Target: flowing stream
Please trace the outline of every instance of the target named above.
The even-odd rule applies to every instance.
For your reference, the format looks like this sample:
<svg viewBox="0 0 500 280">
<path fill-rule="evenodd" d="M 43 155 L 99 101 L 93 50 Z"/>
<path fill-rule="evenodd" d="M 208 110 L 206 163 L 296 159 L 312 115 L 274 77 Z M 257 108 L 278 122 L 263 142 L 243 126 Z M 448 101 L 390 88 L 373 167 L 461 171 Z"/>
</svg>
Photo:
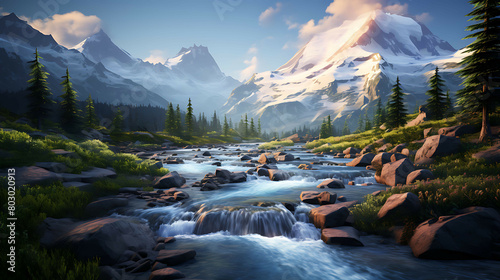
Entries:
<svg viewBox="0 0 500 280">
<path fill-rule="evenodd" d="M 315 170 L 299 170 L 297 165 L 314 161 L 347 162 L 351 159 L 339 159 L 329 156 L 319 157 L 307 152 L 299 146 L 293 146 L 289 152 L 301 160 L 277 164 L 278 168 L 291 174 L 290 180 L 276 182 L 254 175 L 249 175 L 245 183 L 225 184 L 221 190 L 203 192 L 196 188 L 182 189 L 190 194 L 190 199 L 181 204 L 136 211 L 136 215 L 146 220 L 159 236 L 175 236 L 178 241 L 168 245 L 172 249 L 195 249 L 197 253 L 196 260 L 177 266 L 188 278 L 201 279 L 410 279 L 500 279 L 500 263 L 493 261 L 445 261 L 421 260 L 412 256 L 411 249 L 378 236 L 361 236 L 364 247 L 349 247 L 329 245 L 320 240 L 320 231 L 308 222 L 308 211 L 315 206 L 302 203 L 298 204 L 292 214 L 281 202 L 298 203 L 301 192 L 307 190 L 319 190 L 315 187 L 326 178 L 343 179 L 346 189 L 327 189 L 349 200 L 362 200 L 364 195 L 386 188 L 374 180 L 374 173 L 363 168 L 328 165 L 314 165 Z M 210 149 L 213 159 L 200 156 L 207 148 L 200 151 L 184 150 L 168 151 L 185 160 L 185 164 L 164 165 L 171 171 L 176 171 L 187 179 L 187 186 L 202 179 L 206 173 L 222 168 L 231 171 L 246 171 L 251 167 L 244 167 L 237 154 L 237 148 L 243 152 L 258 147 L 253 144 L 242 144 L 237 146 L 229 146 L 226 150 Z M 347 185 L 348 181 L 356 181 L 356 186 Z M 221 167 L 213 166 L 213 162 L 221 162 Z M 368 186 L 359 186 L 363 183 L 374 183 Z"/>
</svg>

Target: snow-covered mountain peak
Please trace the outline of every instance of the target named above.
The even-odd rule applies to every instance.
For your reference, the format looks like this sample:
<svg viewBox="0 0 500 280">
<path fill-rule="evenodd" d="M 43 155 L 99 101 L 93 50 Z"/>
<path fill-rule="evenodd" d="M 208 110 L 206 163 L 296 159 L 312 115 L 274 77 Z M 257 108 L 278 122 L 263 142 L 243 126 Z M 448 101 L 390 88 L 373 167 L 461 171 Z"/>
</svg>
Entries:
<svg viewBox="0 0 500 280">
<path fill-rule="evenodd" d="M 101 29 L 99 32 L 87 38 L 83 41 L 75 46 L 73 48 L 78 50 L 84 54 L 87 58 L 96 63 L 98 62 L 109 63 L 128 64 L 132 62 L 136 61 L 136 59 L 132 58 L 130 54 L 122 49 L 115 45 L 107 34 Z"/>
<path fill-rule="evenodd" d="M 57 43 L 51 35 L 45 35 L 39 32 L 30 26 L 27 22 L 23 20 L 18 17 L 13 12 L 5 16 L 0 17 L 0 36 L 5 36 L 7 41 L 12 40 L 16 41 L 18 43 L 27 43 L 35 47 L 49 47 L 60 51 L 61 47 Z"/>
</svg>

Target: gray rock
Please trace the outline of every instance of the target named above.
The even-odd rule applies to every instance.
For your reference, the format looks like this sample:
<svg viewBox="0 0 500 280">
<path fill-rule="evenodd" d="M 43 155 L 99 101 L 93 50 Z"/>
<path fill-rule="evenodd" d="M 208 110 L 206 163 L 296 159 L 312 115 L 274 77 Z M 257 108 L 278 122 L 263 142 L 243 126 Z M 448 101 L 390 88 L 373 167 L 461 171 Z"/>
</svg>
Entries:
<svg viewBox="0 0 500 280">
<path fill-rule="evenodd" d="M 114 209 L 121 207 L 127 206 L 128 204 L 128 199 L 122 198 L 107 198 L 99 200 L 90 203 L 86 206 L 85 210 L 85 214 L 89 217 L 96 217 L 105 216 L 109 212 Z"/>
<path fill-rule="evenodd" d="M 90 170 L 86 171 L 82 171 L 80 175 L 82 182 L 85 182 L 92 183 L 100 179 L 105 178 L 116 178 L 117 176 L 116 172 L 111 170 L 102 168 L 92 167 Z"/>
<path fill-rule="evenodd" d="M 445 156 L 459 152 L 460 146 L 460 140 L 456 138 L 442 135 L 434 135 L 436 136 L 431 136 L 426 139 L 423 146 L 418 150 L 415 156 L 415 161 L 417 164 L 421 164 L 420 161 L 429 158 L 434 158 L 438 156 Z"/>
<path fill-rule="evenodd" d="M 192 250 L 160 250 L 157 257 L 156 261 L 169 265 L 169 266 L 181 264 L 196 257 L 196 251 Z"/>
<path fill-rule="evenodd" d="M 377 181 L 378 183 L 385 184 L 391 186 L 395 186 L 399 184 L 405 184 L 407 177 L 411 172 L 415 170 L 415 168 L 409 159 L 405 158 L 400 160 L 393 162 L 385 164 L 382 169 L 381 175 Z"/>
<path fill-rule="evenodd" d="M 186 183 L 186 179 L 180 175 L 175 171 L 173 171 L 168 174 L 158 179 L 155 183 L 155 188 L 163 189 L 172 188 L 178 188 L 182 186 Z"/>
<path fill-rule="evenodd" d="M 371 163 L 375 156 L 375 154 L 371 153 L 366 153 L 354 159 L 350 162 L 346 164 L 347 166 L 356 167 L 365 167 L 369 165 L 371 165 Z"/>
<path fill-rule="evenodd" d="M 164 268 L 155 270 L 150 274 L 149 279 L 150 280 L 163 280 L 178 279 L 185 278 L 185 275 L 179 271 L 175 269 L 171 268 L 167 267 L 169 268 Z"/>
<path fill-rule="evenodd" d="M 36 161 L 35 166 L 46 169 L 46 170 L 51 171 L 57 173 L 61 173 L 66 172 L 66 171 L 68 168 L 64 163 L 54 162 L 37 162 Z"/>
<path fill-rule="evenodd" d="M 136 251 L 145 250 L 149 250 L 154 247 L 155 243 L 151 229 L 145 224 L 139 220 L 124 218 L 101 218 L 71 225 L 61 226 L 57 219 L 53 219 L 47 218 L 42 226 L 42 235 L 41 244 L 48 247 L 57 247 L 70 248 L 78 258 L 84 260 L 99 256 L 101 265 L 111 265 L 116 264 L 122 254 L 128 250 Z M 59 236 L 56 238 L 52 237 Z"/>
<path fill-rule="evenodd" d="M 325 205 L 311 209 L 309 216 L 311 222 L 318 228 L 325 228 L 343 226 L 349 214 L 348 208 L 352 206 L 358 202 L 356 201 L 351 201 L 347 202 Z"/>
<path fill-rule="evenodd" d="M 277 181 L 288 180 L 290 177 L 290 175 L 286 172 L 282 170 L 272 169 L 268 169 L 269 174 L 269 178 L 273 181 Z"/>
<path fill-rule="evenodd" d="M 484 160 L 488 163 L 499 163 L 500 161 L 500 145 L 496 145 L 486 150 L 481 151 L 476 153 L 471 156 L 476 159 Z"/>
<path fill-rule="evenodd" d="M 318 185 L 317 184 L 317 188 L 332 188 L 336 189 L 341 188 L 345 188 L 345 186 L 343 182 L 341 180 L 337 179 L 326 179 Z"/>
<path fill-rule="evenodd" d="M 321 239 L 327 244 L 332 244 L 352 246 L 364 246 L 360 240 L 359 233 L 355 228 L 348 226 L 342 226 L 334 228 L 326 228 L 321 231 Z"/>
<path fill-rule="evenodd" d="M 440 128 L 438 131 L 438 134 L 452 137 L 456 137 L 461 136 L 467 134 L 471 134 L 481 131 L 473 126 L 469 125 L 458 125 L 456 126 Z"/>
<path fill-rule="evenodd" d="M 498 245 L 500 241 L 500 215 L 494 208 L 472 207 L 461 210 L 460 215 L 443 216 L 426 221 L 419 225 L 409 243 L 414 255 L 419 258 L 432 259 L 500 259 L 500 249 Z"/>
<path fill-rule="evenodd" d="M 372 166 L 376 169 L 381 169 L 384 164 L 391 162 L 391 159 L 392 153 L 389 153 L 383 152 L 381 153 L 377 153 L 379 154 L 375 155 L 371 163 Z"/>
<path fill-rule="evenodd" d="M 401 221 L 410 216 L 417 214 L 421 207 L 419 199 L 415 194 L 408 192 L 401 194 L 394 194 L 389 197 L 383 206 L 379 211 L 377 215 L 379 219 L 391 220 L 396 221 Z"/>
<path fill-rule="evenodd" d="M 49 183 L 60 180 L 57 174 L 53 172 L 46 170 L 46 169 L 34 166 L 30 166 L 28 167 L 24 167 L 16 168 L 16 186 L 21 186 L 27 184 L 33 185 L 38 184 L 44 184 Z"/>
<path fill-rule="evenodd" d="M 232 172 L 230 176 L 230 182 L 233 183 L 238 183 L 245 182 L 247 180 L 247 176 L 245 172 L 239 171 L 235 171 L 237 172 Z"/>
<path fill-rule="evenodd" d="M 431 180 L 435 178 L 433 174 L 430 170 L 424 169 L 420 169 L 414 171 L 409 174 L 408 174 L 406 182 L 407 185 L 412 184 L 418 181 L 424 180 L 424 181 L 429 179 Z"/>
</svg>

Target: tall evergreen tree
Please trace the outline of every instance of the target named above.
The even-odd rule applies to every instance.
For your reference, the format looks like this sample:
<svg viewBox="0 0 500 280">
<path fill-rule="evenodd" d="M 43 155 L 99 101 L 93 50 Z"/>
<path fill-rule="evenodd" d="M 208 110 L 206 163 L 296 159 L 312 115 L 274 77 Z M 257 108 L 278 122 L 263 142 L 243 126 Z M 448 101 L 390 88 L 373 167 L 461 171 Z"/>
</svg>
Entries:
<svg viewBox="0 0 500 280">
<path fill-rule="evenodd" d="M 89 96 L 86 101 L 85 114 L 85 126 L 88 128 L 96 128 L 98 124 L 97 116 L 96 115 L 95 110 L 94 103 L 91 97 L 91 94 L 89 94 Z"/>
<path fill-rule="evenodd" d="M 403 102 L 403 98 L 405 94 L 402 91 L 399 79 L 398 77 L 395 85 L 393 86 L 392 93 L 389 100 L 388 109 L 387 107 L 388 113 L 388 122 L 391 127 L 398 127 L 406 125 L 406 110 L 405 106 Z"/>
<path fill-rule="evenodd" d="M 364 120 L 362 115 L 360 113 L 358 120 L 358 129 L 357 127 L 356 133 L 360 133 L 363 132 L 364 128 Z"/>
<path fill-rule="evenodd" d="M 259 118 L 258 120 L 257 133 L 258 134 L 257 137 L 262 137 L 262 132 L 261 123 L 261 119 Z"/>
<path fill-rule="evenodd" d="M 193 108 L 191 103 L 191 99 L 189 98 L 186 115 L 185 117 L 186 135 L 188 138 L 193 134 L 194 130 L 194 119 Z"/>
<path fill-rule="evenodd" d="M 372 129 L 372 125 L 370 121 L 368 116 L 368 112 L 366 111 L 364 116 L 365 120 L 365 126 L 364 131 L 367 131 Z"/>
<path fill-rule="evenodd" d="M 461 64 L 464 67 L 456 73 L 464 79 L 462 84 L 464 88 L 458 92 L 458 104 L 467 112 L 482 112 L 482 127 L 479 139 L 482 142 L 491 137 L 491 130 L 489 120 L 489 112 L 494 109 L 498 105 L 499 93 L 498 89 L 493 89 L 493 86 L 497 86 L 500 81 L 500 18 L 500 6 L 498 0 L 472 0 L 468 2 L 474 5 L 474 9 L 466 16 L 471 16 L 470 21 L 476 21 L 477 23 L 471 25 L 465 30 L 475 32 L 465 37 L 465 39 L 475 38 L 474 42 L 467 46 L 465 51 L 468 55 L 462 59 Z"/>
<path fill-rule="evenodd" d="M 177 136 L 181 136 L 182 134 L 183 127 L 182 126 L 182 117 L 179 104 L 177 104 L 175 114 L 175 133 Z"/>
<path fill-rule="evenodd" d="M 257 133 L 257 131 L 255 125 L 254 120 L 255 119 L 251 118 L 250 125 L 250 135 L 251 137 L 255 137 Z"/>
<path fill-rule="evenodd" d="M 60 102 L 61 110 L 61 125 L 63 129 L 69 132 L 75 132 L 79 130 L 79 115 L 80 111 L 77 106 L 77 92 L 73 89 L 70 77 L 68 68 L 66 71 L 66 75 L 61 78 L 65 79 L 61 83 L 63 86 L 63 94 L 61 95 L 62 101 Z"/>
<path fill-rule="evenodd" d="M 223 135 L 228 136 L 229 134 L 230 129 L 227 119 L 226 115 L 224 115 L 223 133 Z"/>
<path fill-rule="evenodd" d="M 345 120 L 344 125 L 342 130 L 342 134 L 344 135 L 348 135 L 351 134 L 348 124 L 347 120 L 348 120 L 349 117 L 348 116 Z"/>
<path fill-rule="evenodd" d="M 172 103 L 169 103 L 166 113 L 165 127 L 165 131 L 170 135 L 174 135 L 175 133 L 175 125 L 176 121 L 175 120 L 176 118 L 174 109 Z"/>
<path fill-rule="evenodd" d="M 380 96 L 377 102 L 375 114 L 374 119 L 374 124 L 377 128 L 382 125 L 382 119 L 383 111 L 381 98 Z"/>
<path fill-rule="evenodd" d="M 123 131 L 123 124 L 124 120 L 123 115 L 120 108 L 118 107 L 115 113 L 115 115 L 112 122 L 113 128 L 112 132 L 114 133 L 118 133 Z"/>
<path fill-rule="evenodd" d="M 440 68 L 436 67 L 434 75 L 429 79 L 429 85 L 430 89 L 426 93 L 429 97 L 427 101 L 427 107 L 429 111 L 431 118 L 438 120 L 442 119 L 446 103 L 445 97 L 443 91 L 444 81 L 439 74 L 439 69 Z"/>
<path fill-rule="evenodd" d="M 249 127 L 248 116 L 249 115 L 245 114 L 244 125 L 244 133 L 245 137 L 248 137 L 249 135 Z"/>
<path fill-rule="evenodd" d="M 320 132 L 319 137 L 320 139 L 324 139 L 329 137 L 328 128 L 328 126 L 327 119 L 323 119 L 323 121 L 320 128 Z"/>
<path fill-rule="evenodd" d="M 36 121 L 38 130 L 42 128 L 42 121 L 47 118 L 51 110 L 49 106 L 53 101 L 49 98 L 52 94 L 48 88 L 47 77 L 49 74 L 43 70 L 44 66 L 39 60 L 44 58 L 39 56 L 37 49 L 36 48 L 35 55 L 35 60 L 27 62 L 31 63 L 30 68 L 31 70 L 30 75 L 32 78 L 28 80 L 28 89 L 30 92 L 28 96 L 29 100 L 29 115 L 32 119 Z"/>
</svg>

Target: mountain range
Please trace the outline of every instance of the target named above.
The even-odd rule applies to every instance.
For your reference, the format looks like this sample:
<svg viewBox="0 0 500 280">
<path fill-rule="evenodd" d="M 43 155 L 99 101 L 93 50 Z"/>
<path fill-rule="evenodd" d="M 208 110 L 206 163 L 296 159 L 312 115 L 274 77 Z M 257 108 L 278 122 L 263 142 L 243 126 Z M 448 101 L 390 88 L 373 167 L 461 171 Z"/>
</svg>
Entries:
<svg viewBox="0 0 500 280">
<path fill-rule="evenodd" d="M 268 71 L 256 74 L 242 85 L 234 90 L 222 109 L 231 117 L 239 119 L 242 114 L 261 119 L 263 128 L 270 130 L 289 130 L 304 125 L 320 125 L 326 115 L 331 115 L 336 127 L 341 128 L 346 120 L 351 129 L 356 129 L 359 117 L 368 112 L 368 116 L 373 116 L 375 105 L 380 97 L 384 105 L 398 76 L 405 94 L 405 102 L 410 113 L 427 99 L 425 93 L 428 89 L 427 82 L 437 65 L 447 88 L 452 94 L 460 88 L 461 80 L 454 74 L 458 69 L 462 54 L 445 41 L 437 37 L 423 24 L 410 17 L 388 14 L 379 10 L 367 13 L 355 20 L 345 22 L 340 26 L 316 35 L 295 54 L 290 60 L 274 71 Z"/>
<path fill-rule="evenodd" d="M 49 74 L 48 83 L 55 96 L 62 94 L 60 85 L 61 79 L 68 66 L 73 84 L 79 95 L 79 99 L 83 100 L 90 94 L 99 101 L 115 104 L 139 104 L 166 107 L 169 101 L 180 105 L 184 109 L 190 97 L 197 111 L 211 113 L 226 101 L 230 92 L 241 83 L 222 72 L 206 47 L 195 45 L 181 50 L 174 58 L 167 60 L 165 64 L 153 64 L 133 57 L 127 52 L 113 43 L 107 34 L 102 30 L 86 39 L 71 49 L 59 45 L 51 35 L 45 35 L 30 26 L 27 22 L 20 19 L 13 13 L 0 18 L 0 61 L 3 66 L 0 70 L 0 84 L 4 91 L 16 92 L 26 90 L 29 70 L 29 61 L 33 60 L 36 47 Z"/>
</svg>

